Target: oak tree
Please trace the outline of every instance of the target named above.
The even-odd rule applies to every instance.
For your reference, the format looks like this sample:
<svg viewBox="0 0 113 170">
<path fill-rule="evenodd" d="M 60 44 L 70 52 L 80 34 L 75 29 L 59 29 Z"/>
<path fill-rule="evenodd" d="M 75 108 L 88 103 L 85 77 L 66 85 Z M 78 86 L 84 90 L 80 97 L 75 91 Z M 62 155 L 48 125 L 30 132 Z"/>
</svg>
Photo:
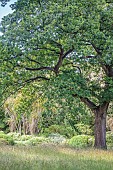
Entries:
<svg viewBox="0 0 113 170">
<path fill-rule="evenodd" d="M 2 63 L 1 65 L 3 69 L 2 76 L 3 85 L 6 87 L 5 91 L 9 90 L 12 85 L 20 87 L 28 83 L 39 80 L 50 80 L 58 88 L 57 95 L 62 93 L 69 97 L 79 98 L 92 112 L 95 118 L 95 142 L 94 146 L 98 148 L 106 148 L 106 116 L 109 104 L 113 99 L 113 25 L 112 21 L 113 9 L 113 5 L 112 1 L 102 0 L 103 1 L 95 0 L 88 1 L 84 0 L 48 0 L 47 2 L 43 0 L 38 1 L 22 0 L 18 0 L 12 7 L 15 11 L 2 19 L 1 30 L 3 33 L 1 40 L 1 53 Z M 52 93 L 55 89 L 50 85 L 48 91 Z"/>
</svg>

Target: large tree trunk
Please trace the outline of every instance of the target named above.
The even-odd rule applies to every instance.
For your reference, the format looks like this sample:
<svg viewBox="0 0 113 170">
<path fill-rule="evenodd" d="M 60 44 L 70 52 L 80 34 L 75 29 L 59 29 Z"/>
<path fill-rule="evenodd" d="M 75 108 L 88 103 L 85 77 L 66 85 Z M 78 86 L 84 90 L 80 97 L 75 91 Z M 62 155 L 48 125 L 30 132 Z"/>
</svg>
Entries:
<svg viewBox="0 0 113 170">
<path fill-rule="evenodd" d="M 107 111 L 109 104 L 109 102 L 102 102 L 104 103 L 98 106 L 96 105 L 91 101 L 87 98 L 80 97 L 81 101 L 85 103 L 91 110 L 94 113 L 95 117 L 95 130 L 94 132 L 95 136 L 95 140 L 94 147 L 96 148 L 103 149 L 107 149 L 106 140 L 106 117 Z"/>
<path fill-rule="evenodd" d="M 97 148 L 103 149 L 107 149 L 106 140 L 106 109 L 102 111 L 99 109 L 98 108 L 95 112 L 95 132 L 94 130 L 95 134 L 95 140 L 94 147 Z"/>
</svg>

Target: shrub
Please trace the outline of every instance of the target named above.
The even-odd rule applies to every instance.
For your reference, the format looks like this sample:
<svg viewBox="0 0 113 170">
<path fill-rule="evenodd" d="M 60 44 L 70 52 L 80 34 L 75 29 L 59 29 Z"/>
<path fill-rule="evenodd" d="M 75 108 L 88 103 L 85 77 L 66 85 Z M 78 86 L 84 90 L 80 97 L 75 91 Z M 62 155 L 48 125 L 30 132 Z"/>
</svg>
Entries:
<svg viewBox="0 0 113 170">
<path fill-rule="evenodd" d="M 66 138 L 63 136 L 57 133 L 53 133 L 51 134 L 50 134 L 48 138 L 49 138 L 50 142 L 58 144 L 65 143 L 66 142 Z"/>
<path fill-rule="evenodd" d="M 51 125 L 51 126 L 45 129 L 44 132 L 46 135 L 47 136 L 48 136 L 53 133 L 54 134 L 58 133 L 59 134 L 64 136 L 70 138 L 74 135 L 75 135 L 75 134 L 74 130 L 70 127 L 66 127 L 62 125 Z"/>
<path fill-rule="evenodd" d="M 33 137 L 28 141 L 31 141 L 29 142 L 33 144 L 31 145 L 35 145 L 41 143 L 50 141 L 46 138 L 44 137 Z"/>
<path fill-rule="evenodd" d="M 92 136 L 84 135 L 79 135 L 72 137 L 68 142 L 69 146 L 76 147 L 77 148 L 81 148 L 88 147 L 92 146 L 94 142 L 94 138 Z"/>
<path fill-rule="evenodd" d="M 25 141 L 31 139 L 33 137 L 30 135 L 23 135 L 21 136 L 20 136 L 18 140 Z"/>
<path fill-rule="evenodd" d="M 75 126 L 78 133 L 78 134 L 91 135 L 93 134 L 93 132 L 89 125 L 86 125 L 82 123 L 78 123 L 80 124 L 76 124 Z"/>
<path fill-rule="evenodd" d="M 106 133 L 106 140 L 108 147 L 113 147 L 113 132 L 110 131 Z"/>
<path fill-rule="evenodd" d="M 40 143 L 47 142 L 50 140 L 44 137 L 33 136 L 29 135 L 31 136 L 27 135 L 23 135 L 18 139 L 20 140 L 16 140 L 15 143 L 19 145 L 35 145 Z"/>
<path fill-rule="evenodd" d="M 6 135 L 3 131 L 0 131 L 0 138 L 4 138 Z"/>
<path fill-rule="evenodd" d="M 14 145 L 14 141 L 12 137 L 7 135 L 8 134 L 4 134 L 3 132 L 0 132 L 0 140 L 3 145 L 3 141 L 4 143 L 5 144 Z"/>
<path fill-rule="evenodd" d="M 7 141 L 9 145 L 14 145 L 15 143 L 13 139 L 14 138 L 7 138 Z"/>
<path fill-rule="evenodd" d="M 22 135 L 20 133 L 12 132 L 8 133 L 7 132 L 7 136 L 11 137 L 15 140 L 20 138 L 19 137 Z"/>
<path fill-rule="evenodd" d="M 0 134 L 4 134 L 4 132 L 2 131 L 0 131 Z"/>
</svg>

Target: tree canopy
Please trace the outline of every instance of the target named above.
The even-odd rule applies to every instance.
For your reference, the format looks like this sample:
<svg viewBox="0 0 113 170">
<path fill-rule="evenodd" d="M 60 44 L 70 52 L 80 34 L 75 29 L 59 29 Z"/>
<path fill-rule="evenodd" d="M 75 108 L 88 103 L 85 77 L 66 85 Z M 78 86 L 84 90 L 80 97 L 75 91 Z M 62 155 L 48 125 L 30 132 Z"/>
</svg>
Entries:
<svg viewBox="0 0 113 170">
<path fill-rule="evenodd" d="M 15 88 L 19 88 L 28 83 L 39 80 L 48 80 L 58 88 L 57 95 L 62 93 L 72 97 L 79 97 L 81 101 L 85 103 L 96 115 L 103 115 L 107 110 L 109 104 L 113 99 L 113 35 L 112 26 L 113 4 L 111 1 L 101 0 L 103 1 L 95 0 L 88 1 L 84 0 L 65 0 L 67 1 L 59 0 L 50 0 L 47 2 L 42 0 L 38 1 L 22 0 L 18 0 L 12 7 L 14 12 L 3 18 L 1 24 L 1 30 L 3 34 L 1 38 L 1 53 L 2 81 L 6 93 L 9 92 L 11 86 L 11 93 Z M 51 84 L 49 87 L 52 93 Z M 103 144 L 98 142 L 98 146 Z M 102 127 L 100 131 L 104 130 Z M 105 141 L 103 145 L 105 147 Z"/>
</svg>

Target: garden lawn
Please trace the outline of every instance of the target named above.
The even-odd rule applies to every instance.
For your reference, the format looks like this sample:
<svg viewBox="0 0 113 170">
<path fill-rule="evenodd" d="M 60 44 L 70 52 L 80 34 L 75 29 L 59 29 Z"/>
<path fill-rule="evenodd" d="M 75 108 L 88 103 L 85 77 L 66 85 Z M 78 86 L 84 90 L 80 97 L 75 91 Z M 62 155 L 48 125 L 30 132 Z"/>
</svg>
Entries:
<svg viewBox="0 0 113 170">
<path fill-rule="evenodd" d="M 0 145 L 0 170 L 113 170 L 113 151 L 109 151 L 91 150 L 90 149 L 84 150 L 77 150 L 61 146 L 57 146 L 46 144 L 47 145 L 42 144 L 44 145 L 32 146 L 16 146 Z"/>
</svg>

